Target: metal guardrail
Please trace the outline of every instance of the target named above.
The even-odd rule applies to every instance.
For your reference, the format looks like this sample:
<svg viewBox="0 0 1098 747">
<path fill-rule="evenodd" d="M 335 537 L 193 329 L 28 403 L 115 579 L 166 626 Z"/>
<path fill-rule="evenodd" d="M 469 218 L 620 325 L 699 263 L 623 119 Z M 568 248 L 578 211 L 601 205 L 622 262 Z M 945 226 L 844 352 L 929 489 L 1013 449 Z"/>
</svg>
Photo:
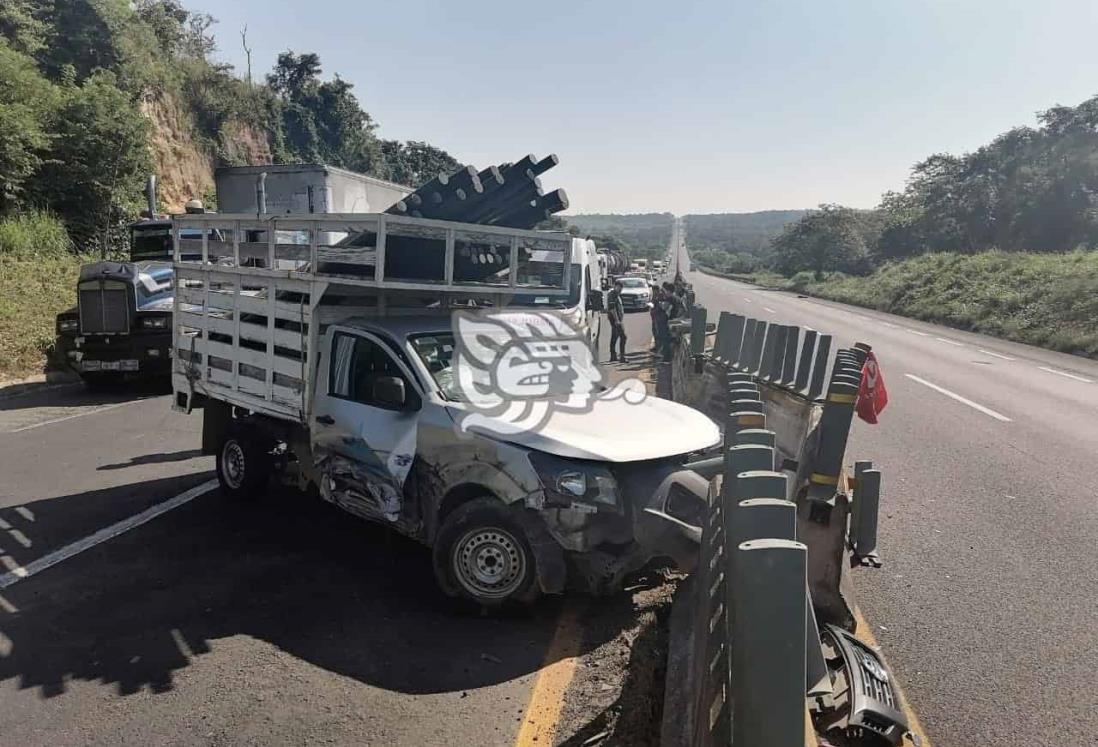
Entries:
<svg viewBox="0 0 1098 747">
<path fill-rule="evenodd" d="M 693 612 L 688 657 L 686 714 L 664 714 L 687 725 L 677 730 L 677 742 L 700 747 L 719 745 L 778 747 L 816 743 L 808 714 L 808 699 L 834 704 L 831 674 L 821 646 L 819 624 L 853 630 L 853 615 L 840 587 L 848 551 L 856 560 L 876 562 L 876 530 L 881 474 L 868 462 L 857 462 L 853 481 L 841 472 L 867 345 L 839 350 L 831 357 L 832 336 L 722 312 L 713 348 L 705 351 L 706 309 L 694 307 L 689 322 L 673 325 L 672 395 L 677 399 L 698 399 L 694 382 L 703 372 L 720 390 L 708 393 L 722 409 L 724 429 L 721 475 L 711 483 L 709 511 L 702 529 L 701 551 L 688 602 Z M 798 461 L 792 461 L 778 445 L 791 436 L 782 429 L 799 435 Z M 906 724 L 885 723 L 887 741 L 906 730 Z M 780 411 L 791 410 L 806 423 L 794 423 Z M 706 470 L 714 466 L 708 459 L 697 466 Z M 859 733 L 873 737 L 872 728 Z"/>
</svg>

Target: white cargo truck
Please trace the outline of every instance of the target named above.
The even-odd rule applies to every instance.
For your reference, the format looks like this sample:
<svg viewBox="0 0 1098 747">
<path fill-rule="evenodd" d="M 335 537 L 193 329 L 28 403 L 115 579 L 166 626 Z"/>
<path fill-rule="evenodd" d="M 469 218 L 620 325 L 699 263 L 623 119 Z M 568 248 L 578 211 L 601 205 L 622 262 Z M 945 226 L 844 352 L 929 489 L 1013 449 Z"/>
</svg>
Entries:
<svg viewBox="0 0 1098 747">
<path fill-rule="evenodd" d="M 222 492 L 228 497 L 261 498 L 274 475 L 368 520 L 381 522 L 432 547 L 436 580 L 446 593 L 491 606 L 575 588 L 596 592 L 612 589 L 631 571 L 660 556 L 688 567 L 695 563 L 708 482 L 684 466 L 687 456 L 716 446 L 719 428 L 702 413 L 669 401 L 605 396 L 600 384 L 583 409 L 564 407 L 571 389 L 556 385 L 579 353 L 571 342 L 534 332 L 535 340 L 504 340 L 500 346 L 469 342 L 498 356 L 482 381 L 508 376 L 537 393 L 503 401 L 500 411 L 476 411 L 468 382 L 456 371 L 464 334 L 456 335 L 452 315 L 474 308 L 514 315 L 522 324 L 576 330 L 567 315 L 599 311 L 601 295 L 586 263 L 587 243 L 563 233 L 531 231 L 375 214 L 258 216 L 252 215 L 181 216 L 174 221 L 177 291 L 174 319 L 173 402 L 177 410 L 203 409 L 202 450 L 214 455 Z M 544 414 L 533 427 L 516 427 L 515 410 Z M 301 232 L 305 242 L 279 243 L 285 232 Z M 515 356 L 516 344 L 530 342 L 523 355 Z"/>
</svg>

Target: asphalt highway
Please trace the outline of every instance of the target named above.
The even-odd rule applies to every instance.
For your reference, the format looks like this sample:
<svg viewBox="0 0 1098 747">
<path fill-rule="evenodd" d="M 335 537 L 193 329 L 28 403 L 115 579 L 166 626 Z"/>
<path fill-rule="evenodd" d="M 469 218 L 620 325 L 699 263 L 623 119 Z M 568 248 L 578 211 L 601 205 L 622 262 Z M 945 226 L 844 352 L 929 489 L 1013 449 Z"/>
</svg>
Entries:
<svg viewBox="0 0 1098 747">
<path fill-rule="evenodd" d="M 486 617 L 456 607 L 436 589 L 426 548 L 320 502 L 285 489 L 252 506 L 226 501 L 212 485 L 212 458 L 198 454 L 201 418 L 170 411 L 170 397 L 154 390 L 92 396 L 76 384 L 0 400 L 0 745 L 241 744 L 513 745 L 538 732 L 563 742 L 571 733 L 524 727 L 524 720 L 558 712 L 565 693 L 542 689 L 554 703 L 531 702 L 540 671 L 555 664 L 552 644 L 567 599 L 548 599 L 529 611 Z M 589 606 L 576 648 L 581 655 L 617 635 L 599 616 L 620 608 L 620 599 Z M 650 342 L 648 315 L 629 316 L 630 350 L 645 350 Z"/>
<path fill-rule="evenodd" d="M 875 427 L 856 420 L 847 459 L 869 459 L 884 472 L 879 545 L 885 565 L 879 570 L 859 569 L 853 572 L 858 601 L 933 743 L 940 746 L 1004 745 L 1061 747 L 1094 743 L 1098 728 L 1098 421 L 1098 362 L 849 306 L 767 290 L 689 270 L 689 260 L 680 252 L 679 265 L 713 318 L 722 310 L 834 334 L 838 346 L 869 342 L 878 357 L 891 400 Z"/>
</svg>

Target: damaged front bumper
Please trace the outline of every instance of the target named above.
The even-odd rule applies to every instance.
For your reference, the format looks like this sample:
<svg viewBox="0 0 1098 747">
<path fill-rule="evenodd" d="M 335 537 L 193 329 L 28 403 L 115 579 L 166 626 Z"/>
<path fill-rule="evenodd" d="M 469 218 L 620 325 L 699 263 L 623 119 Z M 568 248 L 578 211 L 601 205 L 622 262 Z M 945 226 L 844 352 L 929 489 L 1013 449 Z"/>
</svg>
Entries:
<svg viewBox="0 0 1098 747">
<path fill-rule="evenodd" d="M 621 504 L 613 510 L 605 508 L 589 509 L 573 504 L 567 507 L 545 507 L 540 511 L 549 533 L 565 552 L 570 585 L 590 593 L 604 594 L 620 588 L 624 577 L 657 558 L 670 559 L 678 569 L 688 572 L 696 566 L 703 518 L 706 512 L 709 482 L 696 473 L 670 461 L 624 465 L 615 469 Z"/>
</svg>

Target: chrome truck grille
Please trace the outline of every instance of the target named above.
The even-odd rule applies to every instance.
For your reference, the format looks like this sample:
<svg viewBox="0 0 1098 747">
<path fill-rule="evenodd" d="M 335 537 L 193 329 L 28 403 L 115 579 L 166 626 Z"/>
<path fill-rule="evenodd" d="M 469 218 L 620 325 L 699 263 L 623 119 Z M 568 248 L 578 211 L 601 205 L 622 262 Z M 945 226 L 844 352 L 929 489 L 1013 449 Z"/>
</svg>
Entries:
<svg viewBox="0 0 1098 747">
<path fill-rule="evenodd" d="M 130 303 L 127 283 L 108 280 L 85 281 L 79 285 L 78 301 L 81 333 L 128 333 L 130 325 Z"/>
</svg>

